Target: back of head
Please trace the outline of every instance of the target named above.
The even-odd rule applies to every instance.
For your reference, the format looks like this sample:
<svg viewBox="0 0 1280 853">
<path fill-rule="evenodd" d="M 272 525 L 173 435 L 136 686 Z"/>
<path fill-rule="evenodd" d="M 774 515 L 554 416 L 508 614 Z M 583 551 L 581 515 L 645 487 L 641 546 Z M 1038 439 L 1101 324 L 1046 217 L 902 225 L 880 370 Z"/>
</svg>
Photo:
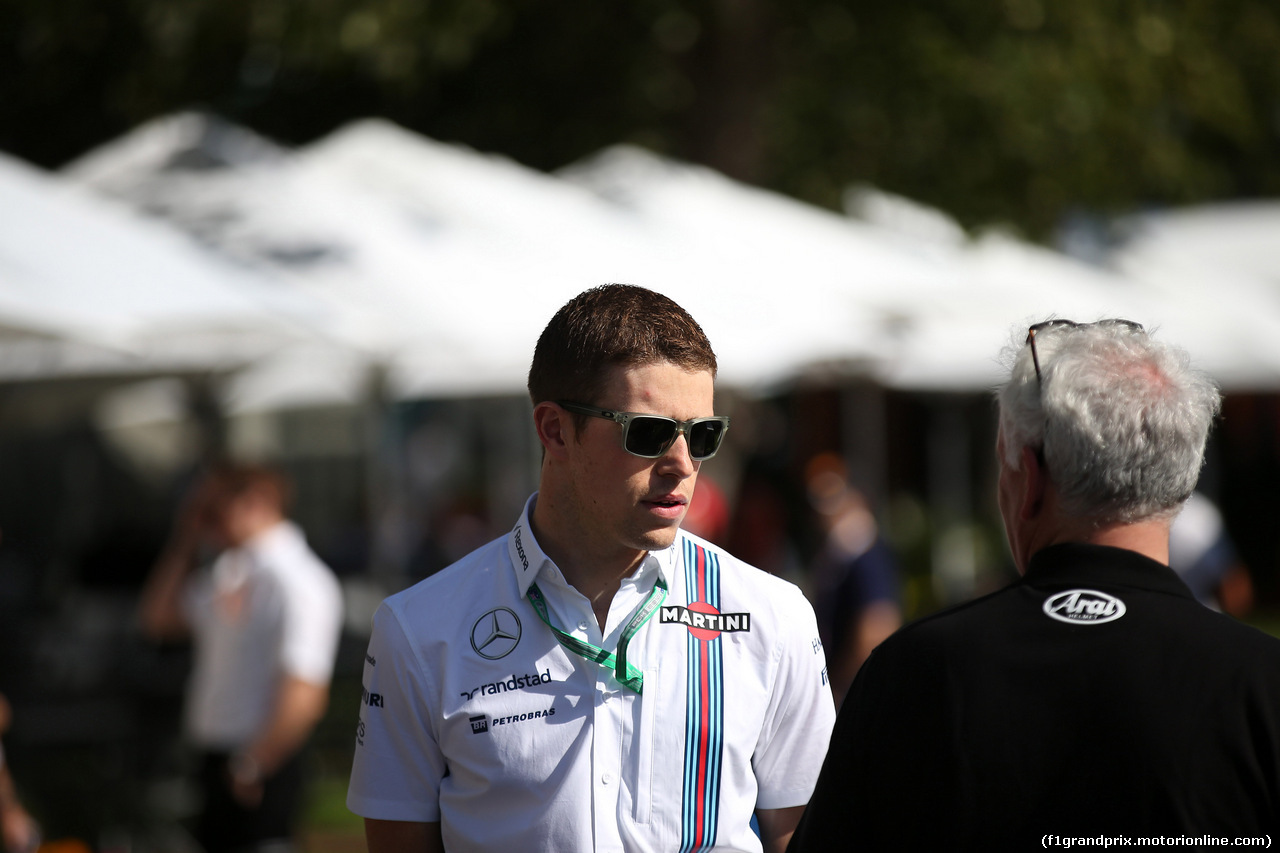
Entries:
<svg viewBox="0 0 1280 853">
<path fill-rule="evenodd" d="M 1029 346 L 1015 344 L 1006 350 L 1011 378 L 997 390 L 1006 464 L 1017 470 L 1023 446 L 1039 450 L 1066 513 L 1098 524 L 1129 523 L 1172 516 L 1191 494 L 1198 480 L 1208 434 L 1221 403 L 1218 389 L 1208 377 L 1190 367 L 1188 355 L 1179 348 L 1155 340 L 1139 328 L 1120 323 L 1052 325 L 1037 332 L 1035 342 L 1041 372 L 1038 378 Z"/>
<path fill-rule="evenodd" d="M 208 475 L 210 483 L 224 502 L 251 496 L 283 514 L 289 502 L 290 492 L 285 476 L 277 469 L 267 465 L 251 463 L 224 461 L 214 465 Z"/>
<path fill-rule="evenodd" d="M 637 286 L 609 283 L 581 293 L 558 310 L 543 331 L 536 346 L 528 378 L 528 390 L 535 405 L 544 401 L 567 400 L 596 405 L 612 367 L 638 366 L 665 360 L 689 371 L 708 371 L 714 376 L 717 369 L 716 357 L 706 336 L 695 320 L 669 297 Z"/>
</svg>

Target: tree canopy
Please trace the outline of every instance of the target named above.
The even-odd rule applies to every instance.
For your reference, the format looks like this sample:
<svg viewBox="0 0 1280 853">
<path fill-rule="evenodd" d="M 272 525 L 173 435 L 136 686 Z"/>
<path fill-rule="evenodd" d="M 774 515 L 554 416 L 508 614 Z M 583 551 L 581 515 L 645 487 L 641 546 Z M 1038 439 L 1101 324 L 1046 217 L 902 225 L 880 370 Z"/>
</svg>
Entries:
<svg viewBox="0 0 1280 853">
<path fill-rule="evenodd" d="M 554 169 L 611 143 L 632 142 L 827 206 L 839 207 L 845 187 L 867 183 L 939 206 L 970 226 L 1001 221 L 1043 238 L 1074 211 L 1127 212 L 1139 207 L 1280 194 L 1280 7 L 1269 0 L 998 0 L 990 3 L 944 0 L 897 4 L 859 0 L 636 0 L 623 4 L 570 0 L 554 3 L 482 0 L 0 0 L 0 148 L 45 166 L 58 165 L 154 116 L 182 109 L 205 108 L 283 142 L 305 143 L 352 119 L 379 114 L 429 136 L 506 154 L 536 168 Z"/>
</svg>

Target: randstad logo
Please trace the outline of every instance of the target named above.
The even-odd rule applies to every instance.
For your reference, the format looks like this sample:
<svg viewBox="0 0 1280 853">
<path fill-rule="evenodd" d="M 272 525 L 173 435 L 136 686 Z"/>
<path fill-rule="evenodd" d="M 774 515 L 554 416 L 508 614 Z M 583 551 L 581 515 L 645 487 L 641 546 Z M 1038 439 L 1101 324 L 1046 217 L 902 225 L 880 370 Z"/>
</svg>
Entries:
<svg viewBox="0 0 1280 853">
<path fill-rule="evenodd" d="M 1117 620 L 1126 614 L 1126 607 L 1123 601 L 1108 594 L 1093 590 L 1076 589 L 1066 591 L 1053 595 L 1044 602 L 1043 611 L 1053 619 L 1072 624 L 1100 624 Z"/>
<path fill-rule="evenodd" d="M 541 673 L 528 673 L 518 676 L 513 674 L 505 680 L 481 685 L 469 691 L 461 691 L 460 695 L 464 698 L 470 700 L 478 693 L 482 695 L 491 695 L 511 691 L 523 690 L 529 687 L 554 682 L 548 668 Z"/>
</svg>

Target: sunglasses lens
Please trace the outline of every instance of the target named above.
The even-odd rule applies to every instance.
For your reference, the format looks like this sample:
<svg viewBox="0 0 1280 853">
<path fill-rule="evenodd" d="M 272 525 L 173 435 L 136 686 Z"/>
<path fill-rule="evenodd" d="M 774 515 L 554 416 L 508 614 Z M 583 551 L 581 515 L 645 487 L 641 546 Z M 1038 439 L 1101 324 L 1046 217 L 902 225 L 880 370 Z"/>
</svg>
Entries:
<svg viewBox="0 0 1280 853">
<path fill-rule="evenodd" d="M 708 458 L 716 453 L 725 432 L 723 423 L 719 421 L 703 421 L 692 426 L 688 434 L 690 456 L 697 461 Z"/>
<path fill-rule="evenodd" d="M 632 417 L 628 424 L 625 449 L 632 454 L 644 457 L 653 457 L 660 456 L 672 442 L 676 433 L 677 423 L 660 417 Z"/>
</svg>

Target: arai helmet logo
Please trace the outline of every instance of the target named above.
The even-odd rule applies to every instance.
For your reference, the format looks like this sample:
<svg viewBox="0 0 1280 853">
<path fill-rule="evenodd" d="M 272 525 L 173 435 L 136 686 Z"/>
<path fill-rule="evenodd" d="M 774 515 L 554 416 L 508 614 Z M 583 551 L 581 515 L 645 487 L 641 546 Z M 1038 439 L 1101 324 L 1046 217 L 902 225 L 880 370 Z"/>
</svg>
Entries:
<svg viewBox="0 0 1280 853">
<path fill-rule="evenodd" d="M 1126 606 L 1120 599 L 1105 593 L 1094 590 L 1074 589 L 1055 594 L 1044 602 L 1043 611 L 1049 616 L 1059 621 L 1074 624 L 1099 624 L 1117 620 L 1126 614 Z"/>
</svg>

